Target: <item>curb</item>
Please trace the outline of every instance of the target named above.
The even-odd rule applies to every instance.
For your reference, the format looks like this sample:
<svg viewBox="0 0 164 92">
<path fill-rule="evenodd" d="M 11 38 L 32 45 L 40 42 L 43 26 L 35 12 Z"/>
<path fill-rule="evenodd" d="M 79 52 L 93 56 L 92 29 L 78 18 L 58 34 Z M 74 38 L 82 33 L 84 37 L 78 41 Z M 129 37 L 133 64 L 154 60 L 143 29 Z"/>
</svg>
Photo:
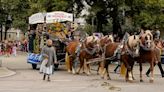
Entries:
<svg viewBox="0 0 164 92">
<path fill-rule="evenodd" d="M 8 77 L 16 74 L 16 72 L 12 71 L 5 67 L 0 67 L 0 69 L 4 70 L 5 71 L 9 73 L 2 75 L 0 75 L 0 78 Z M 0 71 L 0 73 L 1 73 L 1 72 Z"/>
</svg>

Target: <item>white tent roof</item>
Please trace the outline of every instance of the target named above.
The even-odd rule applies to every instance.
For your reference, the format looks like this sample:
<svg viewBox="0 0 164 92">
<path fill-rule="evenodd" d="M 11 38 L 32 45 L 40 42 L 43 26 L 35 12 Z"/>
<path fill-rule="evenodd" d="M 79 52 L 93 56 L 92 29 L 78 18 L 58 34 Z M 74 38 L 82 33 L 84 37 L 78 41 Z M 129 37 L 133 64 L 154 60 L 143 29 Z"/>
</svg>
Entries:
<svg viewBox="0 0 164 92">
<path fill-rule="evenodd" d="M 54 11 L 56 12 L 51 12 L 46 14 L 46 23 L 51 23 L 58 22 L 69 21 L 73 21 L 73 14 L 64 12 L 62 11 Z"/>
<path fill-rule="evenodd" d="M 46 16 L 46 23 L 62 22 L 65 21 L 73 21 L 73 14 L 64 12 L 62 11 L 54 11 L 56 12 L 42 13 L 38 13 L 34 14 L 29 17 L 29 24 L 30 24 L 44 23 L 44 16 Z"/>
<path fill-rule="evenodd" d="M 37 13 L 35 14 L 34 14 L 29 17 L 29 24 L 35 24 L 40 23 L 44 23 L 44 14 L 46 13 Z"/>
</svg>

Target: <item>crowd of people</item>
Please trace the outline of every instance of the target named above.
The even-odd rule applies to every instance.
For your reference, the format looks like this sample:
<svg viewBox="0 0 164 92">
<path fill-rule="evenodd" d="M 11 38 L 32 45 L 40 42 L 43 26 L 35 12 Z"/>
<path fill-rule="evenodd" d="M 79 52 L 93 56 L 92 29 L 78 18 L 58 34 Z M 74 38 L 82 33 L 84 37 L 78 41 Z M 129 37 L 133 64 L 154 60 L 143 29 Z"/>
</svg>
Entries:
<svg viewBox="0 0 164 92">
<path fill-rule="evenodd" d="M 5 40 L 7 41 L 1 41 L 0 44 L 0 55 L 4 55 L 8 56 L 8 57 L 12 55 L 16 56 L 17 54 L 17 49 L 18 45 L 16 41 L 9 41 Z"/>
<path fill-rule="evenodd" d="M 10 41 L 6 40 L 4 41 L 0 41 L 0 55 L 4 55 L 8 57 L 12 55 L 15 56 L 17 56 L 17 52 L 18 50 L 22 51 L 27 52 L 27 42 L 14 41 Z"/>
</svg>

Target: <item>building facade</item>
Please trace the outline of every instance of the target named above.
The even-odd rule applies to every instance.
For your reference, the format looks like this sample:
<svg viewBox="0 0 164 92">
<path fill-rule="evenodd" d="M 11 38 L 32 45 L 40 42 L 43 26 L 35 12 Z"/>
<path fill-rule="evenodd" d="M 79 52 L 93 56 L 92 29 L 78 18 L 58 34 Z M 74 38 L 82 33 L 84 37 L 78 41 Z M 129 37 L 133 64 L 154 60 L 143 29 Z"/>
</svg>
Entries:
<svg viewBox="0 0 164 92">
<path fill-rule="evenodd" d="M 13 41 L 18 40 L 19 41 L 23 39 L 24 35 L 23 31 L 22 33 L 21 30 L 12 28 L 8 30 L 7 33 L 7 40 Z M 5 30 L 3 30 L 2 35 L 2 40 L 4 40 L 5 34 Z"/>
</svg>

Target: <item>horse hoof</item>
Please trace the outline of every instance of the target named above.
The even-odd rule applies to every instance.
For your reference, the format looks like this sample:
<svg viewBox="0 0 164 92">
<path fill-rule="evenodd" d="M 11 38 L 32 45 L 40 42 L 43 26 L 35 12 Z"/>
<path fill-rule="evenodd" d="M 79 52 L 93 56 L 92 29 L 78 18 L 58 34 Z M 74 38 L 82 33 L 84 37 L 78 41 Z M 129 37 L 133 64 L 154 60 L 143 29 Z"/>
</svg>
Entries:
<svg viewBox="0 0 164 92">
<path fill-rule="evenodd" d="M 126 80 L 126 82 L 130 83 L 134 83 L 133 82 L 132 80 Z"/>
<path fill-rule="evenodd" d="M 127 81 L 130 83 L 133 83 L 133 81 L 131 80 Z"/>
<path fill-rule="evenodd" d="M 101 77 L 101 79 L 104 79 L 104 77 Z"/>
<path fill-rule="evenodd" d="M 152 83 L 155 81 L 153 80 L 148 81 L 151 83 Z"/>
<path fill-rule="evenodd" d="M 142 80 L 140 80 L 140 82 L 145 82 Z"/>
<path fill-rule="evenodd" d="M 71 74 L 75 75 L 78 73 L 74 72 Z"/>
<path fill-rule="evenodd" d="M 68 70 L 68 73 L 71 73 L 71 70 Z"/>
<path fill-rule="evenodd" d="M 87 77 L 88 76 L 91 74 L 87 73 Z"/>
<path fill-rule="evenodd" d="M 79 72 L 75 73 L 78 75 L 79 75 Z"/>
<path fill-rule="evenodd" d="M 132 79 L 135 80 L 134 76 Z"/>
<path fill-rule="evenodd" d="M 106 80 L 111 80 L 111 78 L 109 77 L 107 77 Z"/>
</svg>

